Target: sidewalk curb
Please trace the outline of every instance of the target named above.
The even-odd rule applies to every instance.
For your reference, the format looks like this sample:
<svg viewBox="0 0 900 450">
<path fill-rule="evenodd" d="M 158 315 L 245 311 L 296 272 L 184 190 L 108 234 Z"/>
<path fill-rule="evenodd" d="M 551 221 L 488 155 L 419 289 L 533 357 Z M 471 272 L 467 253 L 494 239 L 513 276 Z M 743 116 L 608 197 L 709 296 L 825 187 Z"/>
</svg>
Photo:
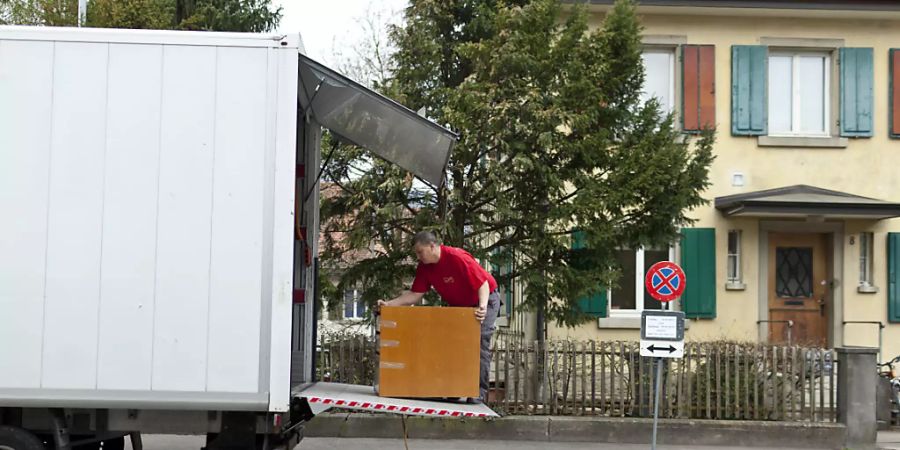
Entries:
<svg viewBox="0 0 900 450">
<path fill-rule="evenodd" d="M 408 439 L 462 439 L 561 442 L 588 442 L 628 444 L 649 444 L 652 426 L 652 419 L 588 417 L 539 416 L 510 416 L 498 419 L 444 419 L 424 417 L 406 417 L 405 422 Z M 845 433 L 845 425 L 825 423 L 703 420 L 686 420 L 660 419 L 658 443 L 670 445 L 697 445 L 720 446 L 823 448 L 841 449 Z M 403 436 L 404 422 L 402 416 L 371 414 L 321 414 L 307 424 L 304 430 L 305 437 L 380 438 L 398 438 Z"/>
</svg>

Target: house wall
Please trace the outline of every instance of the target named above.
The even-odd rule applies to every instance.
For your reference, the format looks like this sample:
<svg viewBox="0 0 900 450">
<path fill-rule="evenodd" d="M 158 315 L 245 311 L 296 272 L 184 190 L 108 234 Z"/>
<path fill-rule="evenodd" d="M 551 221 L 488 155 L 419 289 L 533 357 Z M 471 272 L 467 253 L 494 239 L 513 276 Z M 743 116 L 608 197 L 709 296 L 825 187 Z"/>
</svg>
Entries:
<svg viewBox="0 0 900 450">
<path fill-rule="evenodd" d="M 716 197 L 801 184 L 891 201 L 900 201 L 900 181 L 895 160 L 900 151 L 900 141 L 888 138 L 888 112 L 889 84 L 888 50 L 900 46 L 900 20 L 775 17 L 651 14 L 641 14 L 646 35 L 683 37 L 687 44 L 715 44 L 716 118 L 718 129 L 715 160 L 710 171 L 711 186 L 704 196 L 711 201 Z M 849 140 L 846 148 L 775 148 L 758 146 L 758 137 L 731 136 L 731 45 L 759 45 L 761 37 L 808 38 L 843 40 L 845 47 L 874 47 L 874 137 Z M 710 320 L 693 320 L 686 333 L 686 340 L 732 339 L 739 340 L 757 340 L 762 335 L 756 321 L 761 317 L 759 280 L 761 219 L 752 218 L 726 218 L 710 204 L 690 212 L 698 227 L 715 227 L 716 233 L 717 318 Z M 887 287 L 886 232 L 900 230 L 900 220 L 837 220 L 843 232 L 838 234 L 844 262 L 834 276 L 843 320 L 887 321 Z M 580 339 L 637 339 L 639 335 L 634 323 L 623 329 L 601 329 L 593 322 L 574 329 L 548 327 L 549 337 Z M 873 294 L 857 293 L 859 258 L 858 234 L 863 231 L 874 232 L 874 283 L 880 290 Z M 725 290 L 728 229 L 742 229 L 742 261 L 745 290 Z M 876 346 L 878 342 L 877 327 L 867 325 L 846 325 L 842 337 L 839 329 L 833 344 Z M 900 353 L 900 324 L 890 324 L 884 331 L 884 354 L 886 358 Z M 744 173 L 743 187 L 731 186 L 732 172 Z M 838 79 L 835 68 L 831 83 L 836 96 Z M 601 25 L 602 13 L 593 15 L 593 26 Z M 837 120 L 837 104 L 834 100 L 831 115 Z"/>
</svg>

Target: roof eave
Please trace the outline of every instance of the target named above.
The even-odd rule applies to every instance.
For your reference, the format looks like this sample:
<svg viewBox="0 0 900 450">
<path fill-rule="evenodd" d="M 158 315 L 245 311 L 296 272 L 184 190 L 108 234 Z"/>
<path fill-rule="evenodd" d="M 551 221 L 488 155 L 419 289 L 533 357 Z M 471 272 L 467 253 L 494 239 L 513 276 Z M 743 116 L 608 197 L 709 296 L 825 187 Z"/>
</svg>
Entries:
<svg viewBox="0 0 900 450">
<path fill-rule="evenodd" d="M 716 206 L 726 217 L 798 217 L 821 216 L 827 218 L 848 218 L 878 220 L 900 217 L 900 204 L 887 203 L 883 204 L 856 204 L 834 203 L 786 202 L 747 201 Z"/>
<path fill-rule="evenodd" d="M 776 9 L 799 10 L 846 11 L 900 11 L 900 6 L 897 2 L 881 0 L 841 1 L 782 0 L 653 0 L 642 0 L 639 6 L 684 7 L 720 8 L 747 9 Z M 589 5 L 613 5 L 616 0 L 586 0 Z M 570 3 L 583 3 L 585 0 L 566 0 Z"/>
</svg>

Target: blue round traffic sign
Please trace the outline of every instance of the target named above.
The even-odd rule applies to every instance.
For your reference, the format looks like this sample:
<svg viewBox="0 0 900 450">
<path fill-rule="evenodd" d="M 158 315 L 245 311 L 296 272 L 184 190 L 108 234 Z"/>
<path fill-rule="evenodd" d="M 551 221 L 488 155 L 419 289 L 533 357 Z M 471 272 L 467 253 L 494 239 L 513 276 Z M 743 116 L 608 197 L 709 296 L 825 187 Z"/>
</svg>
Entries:
<svg viewBox="0 0 900 450">
<path fill-rule="evenodd" d="M 686 278 L 682 269 L 675 263 L 668 261 L 663 261 L 655 264 L 647 271 L 645 279 L 645 285 L 648 292 L 654 299 L 663 302 L 668 302 L 676 299 L 683 293 L 686 282 Z"/>
</svg>

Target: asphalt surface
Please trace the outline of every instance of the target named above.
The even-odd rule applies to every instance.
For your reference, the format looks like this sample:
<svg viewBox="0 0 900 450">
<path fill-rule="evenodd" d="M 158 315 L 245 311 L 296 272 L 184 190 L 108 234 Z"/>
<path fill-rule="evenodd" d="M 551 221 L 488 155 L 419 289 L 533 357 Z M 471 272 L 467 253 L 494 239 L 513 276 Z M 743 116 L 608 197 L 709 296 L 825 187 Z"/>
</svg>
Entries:
<svg viewBox="0 0 900 450">
<path fill-rule="evenodd" d="M 410 440 L 407 447 L 411 450 L 545 450 L 549 448 L 567 450 L 647 450 L 651 446 L 645 445 L 600 444 L 594 443 L 560 443 L 509 441 L 491 441 L 429 440 Z M 308 450 L 342 449 L 351 450 L 393 449 L 406 450 L 402 440 L 372 439 L 311 439 L 302 443 L 297 449 Z M 657 445 L 658 450 L 747 450 L 741 447 L 674 446 Z M 777 450 L 795 450 L 785 448 Z"/>
<path fill-rule="evenodd" d="M 891 431 L 889 432 L 879 432 L 878 437 L 878 448 L 883 449 L 900 450 L 900 431 Z"/>
<path fill-rule="evenodd" d="M 410 440 L 404 445 L 403 439 L 355 439 L 312 438 L 303 440 L 296 450 L 323 450 L 340 449 L 353 450 L 394 449 L 403 450 L 407 448 L 411 450 L 546 450 L 549 445 L 545 442 L 510 441 L 432 440 Z M 144 450 L 199 450 L 204 443 L 202 436 L 148 435 L 143 438 Z M 593 443 L 553 443 L 551 448 L 566 450 L 615 450 L 643 450 L 650 447 L 645 445 L 601 444 Z M 878 449 L 900 450 L 900 431 L 879 433 L 878 442 Z M 661 444 L 657 448 L 661 450 L 711 450 L 715 448 L 719 450 L 748 450 L 748 447 L 671 446 Z M 129 442 L 125 449 L 132 450 Z M 788 448 L 781 448 L 776 450 L 795 450 Z"/>
</svg>

